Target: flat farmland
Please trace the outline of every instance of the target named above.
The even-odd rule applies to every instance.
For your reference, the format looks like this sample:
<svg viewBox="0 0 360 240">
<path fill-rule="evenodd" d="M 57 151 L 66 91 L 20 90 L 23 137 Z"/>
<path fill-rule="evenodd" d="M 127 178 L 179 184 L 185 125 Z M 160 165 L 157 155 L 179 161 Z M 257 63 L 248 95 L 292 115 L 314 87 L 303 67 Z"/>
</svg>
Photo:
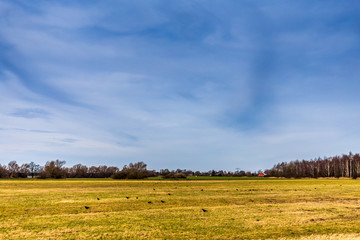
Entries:
<svg viewBox="0 0 360 240">
<path fill-rule="evenodd" d="M 230 180 L 186 180 L 172 181 L 156 180 L 130 181 L 102 179 L 34 180 L 30 179 L 18 180 L 0 180 L 0 239 L 7 239 L 360 239 L 360 180 L 342 179 L 254 179 Z"/>
</svg>

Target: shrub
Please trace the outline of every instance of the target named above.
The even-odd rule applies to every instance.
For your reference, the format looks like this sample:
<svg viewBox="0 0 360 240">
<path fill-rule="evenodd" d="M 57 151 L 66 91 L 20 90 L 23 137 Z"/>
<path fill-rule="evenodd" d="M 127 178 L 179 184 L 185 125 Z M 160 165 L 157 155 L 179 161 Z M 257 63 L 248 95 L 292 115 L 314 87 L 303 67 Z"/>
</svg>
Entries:
<svg viewBox="0 0 360 240">
<path fill-rule="evenodd" d="M 163 178 L 186 178 L 186 175 L 183 173 L 177 173 L 173 171 L 169 172 L 165 175 L 164 174 Z"/>
</svg>

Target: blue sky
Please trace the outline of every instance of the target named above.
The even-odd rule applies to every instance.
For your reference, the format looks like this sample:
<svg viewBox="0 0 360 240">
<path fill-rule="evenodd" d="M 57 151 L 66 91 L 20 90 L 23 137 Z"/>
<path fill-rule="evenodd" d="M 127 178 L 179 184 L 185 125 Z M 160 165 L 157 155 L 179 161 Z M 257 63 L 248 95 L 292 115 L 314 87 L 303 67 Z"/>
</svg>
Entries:
<svg viewBox="0 0 360 240">
<path fill-rule="evenodd" d="M 120 167 L 131 162 L 144 161 L 152 169 L 162 168 L 204 170 L 216 169 L 233 170 L 237 169 L 254 170 L 270 168 L 277 162 L 336 155 L 350 152 L 360 152 L 360 98 L 358 93 L 360 89 L 360 3 L 355 1 L 159 1 L 16 1 L 0 0 L 0 160 L 3 165 L 14 159 L 20 163 L 33 161 L 42 164 L 53 159 L 65 160 L 69 166 L 79 163 L 90 165 L 115 165 Z"/>
</svg>

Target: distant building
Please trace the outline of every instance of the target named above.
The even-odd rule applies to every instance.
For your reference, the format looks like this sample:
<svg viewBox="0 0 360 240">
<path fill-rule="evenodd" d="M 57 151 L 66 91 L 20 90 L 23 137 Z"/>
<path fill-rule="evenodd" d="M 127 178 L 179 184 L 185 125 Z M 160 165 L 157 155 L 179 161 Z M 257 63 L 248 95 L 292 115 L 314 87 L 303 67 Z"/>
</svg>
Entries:
<svg viewBox="0 0 360 240">
<path fill-rule="evenodd" d="M 264 177 L 264 173 L 259 173 L 258 176 L 260 177 Z"/>
</svg>

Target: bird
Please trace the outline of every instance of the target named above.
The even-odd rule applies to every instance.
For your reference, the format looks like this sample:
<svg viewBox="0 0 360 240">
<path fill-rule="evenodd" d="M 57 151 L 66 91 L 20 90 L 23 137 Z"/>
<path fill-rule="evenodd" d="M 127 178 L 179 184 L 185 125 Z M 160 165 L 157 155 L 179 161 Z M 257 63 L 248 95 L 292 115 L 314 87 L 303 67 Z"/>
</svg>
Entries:
<svg viewBox="0 0 360 240">
<path fill-rule="evenodd" d="M 207 212 L 207 210 L 206 209 L 202 209 L 203 212 Z"/>
<path fill-rule="evenodd" d="M 155 187 L 153 190 L 155 191 Z"/>
<path fill-rule="evenodd" d="M 135 198 L 138 199 L 138 197 Z"/>
<path fill-rule="evenodd" d="M 85 206 L 85 209 L 89 209 L 91 207 Z"/>
<path fill-rule="evenodd" d="M 202 188 L 201 191 L 204 191 Z"/>
<path fill-rule="evenodd" d="M 238 189 L 235 190 L 238 191 Z"/>
<path fill-rule="evenodd" d="M 153 202 L 149 201 L 147 202 L 150 204 Z"/>
<path fill-rule="evenodd" d="M 169 192 L 168 195 L 171 195 Z"/>
<path fill-rule="evenodd" d="M 100 200 L 100 198 L 97 198 L 97 200 Z"/>
<path fill-rule="evenodd" d="M 165 201 L 161 200 L 161 203 L 165 203 Z"/>
<path fill-rule="evenodd" d="M 131 197 L 126 196 L 126 199 L 129 199 Z"/>
</svg>

